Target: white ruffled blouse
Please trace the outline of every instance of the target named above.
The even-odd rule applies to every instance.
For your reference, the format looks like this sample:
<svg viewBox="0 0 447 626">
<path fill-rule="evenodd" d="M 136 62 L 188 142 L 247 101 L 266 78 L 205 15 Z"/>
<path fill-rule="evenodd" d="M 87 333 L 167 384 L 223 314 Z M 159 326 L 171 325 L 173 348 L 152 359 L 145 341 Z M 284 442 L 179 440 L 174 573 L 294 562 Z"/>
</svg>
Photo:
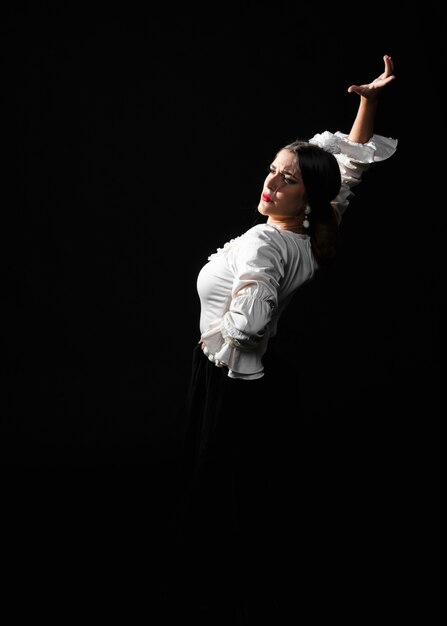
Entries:
<svg viewBox="0 0 447 626">
<path fill-rule="evenodd" d="M 275 335 L 280 315 L 296 290 L 302 285 L 311 280 L 318 266 L 312 252 L 309 236 L 279 229 L 265 223 L 254 226 L 240 236 L 228 242 L 208 258 L 208 262 L 200 270 L 197 281 L 197 288 L 201 306 L 200 323 L 201 339 L 204 345 L 204 352 L 215 365 L 228 367 L 228 376 L 233 378 L 254 379 L 262 377 L 264 373 L 262 358 L 266 351 L 269 338 Z M 353 194 L 352 188 L 361 182 L 362 175 L 372 163 L 388 159 L 397 149 L 397 140 L 375 134 L 366 145 L 350 141 L 344 133 L 326 131 L 315 136 L 309 141 L 333 153 L 339 163 L 342 181 L 341 190 L 332 204 L 339 220 L 346 209 Z"/>
</svg>

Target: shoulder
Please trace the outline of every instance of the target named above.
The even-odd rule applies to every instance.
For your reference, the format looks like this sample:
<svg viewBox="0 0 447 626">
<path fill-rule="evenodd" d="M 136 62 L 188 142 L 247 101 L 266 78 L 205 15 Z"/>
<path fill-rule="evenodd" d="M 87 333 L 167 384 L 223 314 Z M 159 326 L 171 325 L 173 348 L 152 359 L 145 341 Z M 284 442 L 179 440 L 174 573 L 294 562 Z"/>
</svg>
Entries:
<svg viewBox="0 0 447 626">
<path fill-rule="evenodd" d="M 273 226 L 266 224 L 259 224 L 247 230 L 239 239 L 237 247 L 234 250 L 234 257 L 248 262 L 255 259 L 259 262 L 266 262 L 269 264 L 282 264 L 287 263 L 290 259 L 299 257 L 302 252 L 302 248 L 307 246 L 308 237 L 300 235 L 287 231 L 283 231 Z"/>
<path fill-rule="evenodd" d="M 241 240 L 245 243 L 252 241 L 260 245 L 264 244 L 272 246 L 274 248 L 282 250 L 292 247 L 293 249 L 308 245 L 310 241 L 309 235 L 299 234 L 286 230 L 281 230 L 268 224 L 260 224 L 251 228 L 242 236 Z"/>
<path fill-rule="evenodd" d="M 264 223 L 256 225 L 245 232 L 240 239 L 238 248 L 243 255 L 253 253 L 251 254 L 271 255 L 275 255 L 283 253 L 287 247 L 286 241 L 280 231 L 276 228 L 270 225 Z"/>
<path fill-rule="evenodd" d="M 276 228 L 268 224 L 264 223 L 262 224 L 258 224 L 246 231 L 242 237 L 246 241 L 255 241 L 269 243 L 273 244 L 282 242 L 283 237 L 280 231 Z"/>
</svg>

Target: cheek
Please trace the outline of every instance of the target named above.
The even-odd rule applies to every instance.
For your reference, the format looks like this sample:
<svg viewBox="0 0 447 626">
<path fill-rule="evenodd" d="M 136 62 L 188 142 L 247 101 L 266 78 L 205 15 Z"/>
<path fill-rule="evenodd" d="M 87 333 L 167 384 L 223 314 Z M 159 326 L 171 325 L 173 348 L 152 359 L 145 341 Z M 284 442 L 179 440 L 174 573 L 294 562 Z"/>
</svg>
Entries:
<svg viewBox="0 0 447 626">
<path fill-rule="evenodd" d="M 305 206 L 304 194 L 301 190 L 297 191 L 294 190 L 293 193 L 287 194 L 284 198 L 284 206 L 293 213 L 297 213 Z"/>
</svg>

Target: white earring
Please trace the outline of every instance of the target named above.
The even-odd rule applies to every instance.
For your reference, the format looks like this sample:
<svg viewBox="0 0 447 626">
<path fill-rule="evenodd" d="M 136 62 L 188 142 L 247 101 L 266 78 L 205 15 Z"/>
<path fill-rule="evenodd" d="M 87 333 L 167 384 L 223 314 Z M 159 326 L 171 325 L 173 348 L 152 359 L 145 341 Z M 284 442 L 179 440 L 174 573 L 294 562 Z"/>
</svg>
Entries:
<svg viewBox="0 0 447 626">
<path fill-rule="evenodd" d="M 307 229 L 308 227 L 309 229 L 310 224 L 309 220 L 307 218 L 310 214 L 311 213 L 311 209 L 309 205 L 307 205 L 304 211 L 305 217 L 302 223 L 303 227 Z"/>
</svg>

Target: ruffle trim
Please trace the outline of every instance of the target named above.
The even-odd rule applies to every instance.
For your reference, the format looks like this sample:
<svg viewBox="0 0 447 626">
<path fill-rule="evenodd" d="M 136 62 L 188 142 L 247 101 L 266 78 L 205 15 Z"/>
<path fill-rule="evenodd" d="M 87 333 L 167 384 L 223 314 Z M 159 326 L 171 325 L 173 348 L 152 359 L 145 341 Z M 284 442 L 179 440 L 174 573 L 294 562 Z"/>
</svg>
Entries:
<svg viewBox="0 0 447 626">
<path fill-rule="evenodd" d="M 367 143 L 362 143 L 354 142 L 348 139 L 348 135 L 339 131 L 332 133 L 329 130 L 316 135 L 308 142 L 314 145 L 318 145 L 325 150 L 335 155 L 341 153 L 345 155 L 350 159 L 362 163 L 372 163 L 386 160 L 394 154 L 397 148 L 398 140 L 380 135 L 374 134 Z"/>
<path fill-rule="evenodd" d="M 226 242 L 222 248 L 217 248 L 217 251 L 209 256 L 208 255 L 208 260 L 210 260 L 215 257 L 228 253 L 228 252 L 236 243 L 240 238 L 240 236 L 239 236 L 235 238 L 234 238 L 227 242 Z"/>
<path fill-rule="evenodd" d="M 203 353 L 218 367 L 227 367 L 229 371 L 228 375 L 233 378 L 255 379 L 264 376 L 261 356 L 256 352 L 243 351 L 239 350 L 229 343 L 225 342 L 221 332 L 221 322 L 217 320 L 207 332 L 203 333 L 201 340 L 204 344 Z"/>
</svg>

